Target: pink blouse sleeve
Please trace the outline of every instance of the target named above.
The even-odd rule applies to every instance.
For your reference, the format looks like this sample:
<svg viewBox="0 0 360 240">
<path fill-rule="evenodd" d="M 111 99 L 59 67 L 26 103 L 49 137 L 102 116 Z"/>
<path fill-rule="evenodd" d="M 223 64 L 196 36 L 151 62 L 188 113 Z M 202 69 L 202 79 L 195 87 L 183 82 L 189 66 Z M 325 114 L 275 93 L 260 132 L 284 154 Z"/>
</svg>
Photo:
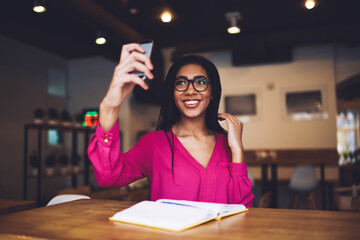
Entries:
<svg viewBox="0 0 360 240">
<path fill-rule="evenodd" d="M 228 202 L 231 204 L 243 204 L 247 207 L 252 207 L 253 203 L 254 195 L 252 191 L 252 183 L 248 176 L 247 170 L 246 163 L 229 163 L 229 165 L 230 181 L 228 185 Z"/>
<path fill-rule="evenodd" d="M 120 150 L 119 123 L 117 121 L 112 129 L 108 131 L 104 131 L 98 123 L 96 131 L 89 142 L 88 151 L 88 156 L 94 167 L 94 172 L 98 185 L 102 187 L 119 187 L 128 185 L 130 183 L 149 175 L 151 171 L 151 156 L 150 145 L 152 141 L 151 139 L 152 133 L 148 133 L 143 137 L 139 141 L 129 152 L 122 154 Z"/>
</svg>

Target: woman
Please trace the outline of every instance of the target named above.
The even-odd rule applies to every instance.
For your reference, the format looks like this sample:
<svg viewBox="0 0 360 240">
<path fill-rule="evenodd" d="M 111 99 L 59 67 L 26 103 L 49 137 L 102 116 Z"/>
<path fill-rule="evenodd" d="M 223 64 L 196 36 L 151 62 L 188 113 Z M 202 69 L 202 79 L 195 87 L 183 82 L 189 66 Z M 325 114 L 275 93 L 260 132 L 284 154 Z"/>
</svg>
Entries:
<svg viewBox="0 0 360 240">
<path fill-rule="evenodd" d="M 224 113 L 218 114 L 218 110 L 221 94 L 221 86 L 218 72 L 215 66 L 209 61 L 202 57 L 196 56 L 186 56 L 174 63 L 167 74 L 165 98 L 161 107 L 157 131 L 148 133 L 129 151 L 123 155 L 120 151 L 119 128 L 118 124 L 119 108 L 124 99 L 133 89 L 136 84 L 145 89 L 149 89 L 143 80 L 131 72 L 137 70 L 145 73 L 148 79 L 154 79 L 151 71 L 153 67 L 149 58 L 143 54 L 144 50 L 136 43 L 123 45 L 120 61 L 114 72 L 113 78 L 107 93 L 100 105 L 100 119 L 98 127 L 89 144 L 88 155 L 94 166 L 96 179 L 100 186 L 109 187 L 117 187 L 124 186 L 143 177 L 149 177 L 151 189 L 151 200 L 156 200 L 162 198 L 222 203 L 241 203 L 251 208 L 254 195 L 251 190 L 252 185 L 250 180 L 247 176 L 247 170 L 243 155 L 242 132 L 242 123 L 232 115 Z M 218 119 L 227 121 L 228 133 L 218 124 Z"/>
</svg>

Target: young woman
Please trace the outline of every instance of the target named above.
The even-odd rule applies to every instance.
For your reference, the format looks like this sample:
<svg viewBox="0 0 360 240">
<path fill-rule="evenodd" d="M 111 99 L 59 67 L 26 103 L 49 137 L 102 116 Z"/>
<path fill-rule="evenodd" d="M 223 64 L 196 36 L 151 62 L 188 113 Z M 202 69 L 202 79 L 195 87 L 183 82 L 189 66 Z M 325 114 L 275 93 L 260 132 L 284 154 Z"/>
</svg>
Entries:
<svg viewBox="0 0 360 240">
<path fill-rule="evenodd" d="M 232 115 L 225 113 L 217 114 L 221 95 L 221 86 L 218 72 L 214 64 L 202 57 L 196 56 L 190 56 L 182 57 L 171 66 L 166 78 L 164 100 L 161 107 L 157 131 L 148 133 L 127 153 L 120 153 L 120 147 L 118 117 L 120 105 L 133 89 L 136 84 L 147 90 L 149 88 L 137 75 L 130 73 L 134 70 L 143 71 L 149 80 L 153 79 L 152 71 L 153 67 L 149 58 L 143 54 L 144 50 L 137 44 L 128 44 L 123 46 L 120 61 L 114 72 L 113 78 L 107 93 L 100 105 L 100 121 L 88 147 L 88 155 L 94 166 L 96 179 L 99 185 L 105 187 L 121 187 L 144 177 L 149 177 L 151 189 L 151 200 L 156 200 L 162 198 L 222 203 L 241 203 L 251 208 L 254 196 L 251 190 L 252 184 L 247 175 L 247 170 L 243 155 L 242 132 L 243 127 L 241 122 Z M 218 120 L 225 120 L 228 127 L 228 133 L 219 125 Z"/>
</svg>

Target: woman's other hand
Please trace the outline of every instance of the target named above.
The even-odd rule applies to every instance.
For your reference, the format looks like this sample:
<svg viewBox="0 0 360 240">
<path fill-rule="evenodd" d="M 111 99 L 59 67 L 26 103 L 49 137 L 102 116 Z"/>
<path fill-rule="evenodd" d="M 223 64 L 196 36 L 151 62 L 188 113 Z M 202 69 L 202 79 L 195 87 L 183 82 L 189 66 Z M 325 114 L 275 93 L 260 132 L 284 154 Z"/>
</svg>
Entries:
<svg viewBox="0 0 360 240">
<path fill-rule="evenodd" d="M 221 121 L 225 120 L 228 128 L 228 140 L 229 146 L 232 152 L 232 161 L 235 163 L 240 163 L 244 162 L 244 152 L 242 140 L 243 124 L 239 119 L 228 113 L 219 113 L 217 118 Z"/>
<path fill-rule="evenodd" d="M 110 130 L 118 118 L 120 106 L 126 97 L 129 95 L 136 85 L 138 85 L 147 91 L 148 87 L 144 80 L 133 72 L 136 70 L 144 73 L 149 80 L 153 79 L 153 75 L 151 72 L 153 66 L 149 57 L 144 54 L 145 50 L 137 43 L 131 43 L 129 44 L 123 45 L 119 63 L 115 68 L 112 80 L 105 96 L 100 105 L 100 122 L 101 126 L 105 131 Z"/>
</svg>

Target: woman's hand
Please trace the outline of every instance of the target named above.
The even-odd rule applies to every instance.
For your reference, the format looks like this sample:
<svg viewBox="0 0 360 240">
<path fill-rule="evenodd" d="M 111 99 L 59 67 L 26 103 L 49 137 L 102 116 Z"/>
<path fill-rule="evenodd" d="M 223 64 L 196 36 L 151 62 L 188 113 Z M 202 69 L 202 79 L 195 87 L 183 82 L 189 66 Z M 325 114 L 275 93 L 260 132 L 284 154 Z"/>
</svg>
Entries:
<svg viewBox="0 0 360 240">
<path fill-rule="evenodd" d="M 144 73 L 149 80 L 153 79 L 153 75 L 151 72 L 153 66 L 149 57 L 144 54 L 145 50 L 138 44 L 134 43 L 123 45 L 119 63 L 115 68 L 112 80 L 106 95 L 100 105 L 100 122 L 102 127 L 105 131 L 110 130 L 118 118 L 119 108 L 124 99 L 129 95 L 136 85 L 138 85 L 147 91 L 148 87 L 144 80 L 132 72 L 136 70 Z"/>
<path fill-rule="evenodd" d="M 217 118 L 221 121 L 225 120 L 228 128 L 228 140 L 229 146 L 232 152 L 232 161 L 235 163 L 240 163 L 244 162 L 244 152 L 242 140 L 243 124 L 241 121 L 232 115 L 227 113 L 219 113 Z"/>
</svg>

